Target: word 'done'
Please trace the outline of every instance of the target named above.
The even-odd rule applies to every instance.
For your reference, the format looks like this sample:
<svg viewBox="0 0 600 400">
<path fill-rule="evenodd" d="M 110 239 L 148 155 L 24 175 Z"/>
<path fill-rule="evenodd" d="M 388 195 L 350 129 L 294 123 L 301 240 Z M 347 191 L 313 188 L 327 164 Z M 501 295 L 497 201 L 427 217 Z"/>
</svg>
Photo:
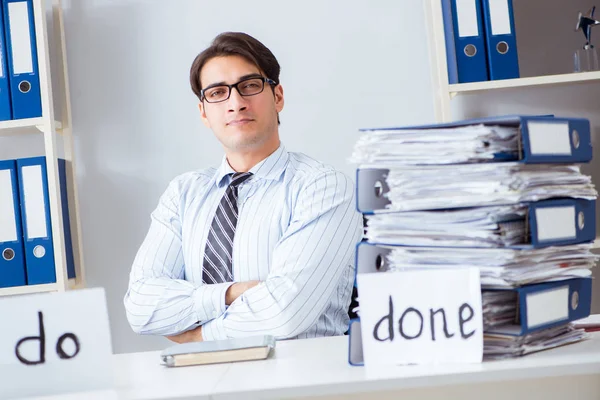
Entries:
<svg viewBox="0 0 600 400">
<path fill-rule="evenodd" d="M 358 274 L 357 281 L 359 294 L 361 329 L 365 365 L 378 364 L 386 365 L 395 364 L 460 363 L 482 362 L 483 354 L 483 330 L 479 271 L 475 269 L 441 269 Z"/>
</svg>

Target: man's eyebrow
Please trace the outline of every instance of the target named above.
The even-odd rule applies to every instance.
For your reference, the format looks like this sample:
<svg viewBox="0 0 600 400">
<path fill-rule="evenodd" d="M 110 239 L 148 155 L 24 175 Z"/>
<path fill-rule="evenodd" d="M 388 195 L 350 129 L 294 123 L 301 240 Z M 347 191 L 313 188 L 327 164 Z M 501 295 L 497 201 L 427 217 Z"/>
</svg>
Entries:
<svg viewBox="0 0 600 400">
<path fill-rule="evenodd" d="M 239 82 L 247 79 L 254 78 L 262 77 L 263 76 L 259 73 L 250 73 L 252 74 L 247 74 L 240 77 L 237 82 Z M 202 90 L 206 90 L 211 88 L 218 86 L 224 86 L 228 85 L 226 82 L 222 81 L 220 82 L 214 83 L 207 86 Z"/>
</svg>

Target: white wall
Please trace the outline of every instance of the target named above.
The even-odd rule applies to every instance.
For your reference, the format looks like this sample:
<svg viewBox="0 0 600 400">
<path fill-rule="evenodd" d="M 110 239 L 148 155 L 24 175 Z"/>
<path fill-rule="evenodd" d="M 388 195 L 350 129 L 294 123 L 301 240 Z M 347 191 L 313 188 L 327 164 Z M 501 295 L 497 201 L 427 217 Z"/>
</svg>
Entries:
<svg viewBox="0 0 600 400">
<path fill-rule="evenodd" d="M 73 0 L 65 2 L 65 18 L 72 101 L 83 237 L 88 286 L 104 286 L 107 292 L 114 351 L 122 352 L 156 349 L 168 343 L 165 339 L 141 337 L 132 333 L 125 319 L 122 298 L 126 290 L 130 265 L 149 225 L 149 215 L 169 180 L 181 172 L 220 163 L 222 150 L 210 131 L 202 125 L 197 109 L 197 101 L 189 87 L 189 68 L 193 59 L 218 33 L 229 30 L 244 31 L 256 37 L 271 49 L 282 66 L 281 81 L 285 90 L 286 104 L 281 116 L 281 137 L 288 150 L 304 152 L 353 176 L 353 166 L 346 162 L 360 127 L 431 122 L 433 115 L 425 33 L 421 1 L 306 1 L 298 2 L 260 1 L 196 1 Z"/>
</svg>

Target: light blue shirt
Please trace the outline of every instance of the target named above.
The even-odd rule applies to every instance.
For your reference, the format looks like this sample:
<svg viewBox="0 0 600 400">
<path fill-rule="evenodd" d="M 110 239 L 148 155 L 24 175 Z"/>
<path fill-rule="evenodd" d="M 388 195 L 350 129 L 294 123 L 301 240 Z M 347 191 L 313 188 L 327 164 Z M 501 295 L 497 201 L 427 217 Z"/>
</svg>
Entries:
<svg viewBox="0 0 600 400">
<path fill-rule="evenodd" d="M 353 181 L 343 174 L 303 154 L 287 152 L 282 144 L 275 152 L 250 170 L 254 176 L 239 187 L 239 216 L 234 240 L 232 262 L 234 281 L 260 280 L 260 284 L 248 290 L 229 306 L 225 306 L 225 293 L 231 282 L 216 284 L 203 284 L 202 275 L 204 252 L 208 233 L 218 205 L 231 179 L 229 174 L 234 172 L 224 157 L 219 169 L 210 168 L 180 175 L 171 182 L 151 216 L 151 227 L 135 258 L 130 275 L 129 288 L 124 299 L 128 320 L 134 331 L 141 334 L 174 335 L 202 324 L 204 340 L 233 338 L 270 333 L 279 339 L 342 335 L 348 328 L 348 309 L 353 286 L 355 245 L 362 239 L 362 218 L 355 208 L 355 193 Z"/>
</svg>

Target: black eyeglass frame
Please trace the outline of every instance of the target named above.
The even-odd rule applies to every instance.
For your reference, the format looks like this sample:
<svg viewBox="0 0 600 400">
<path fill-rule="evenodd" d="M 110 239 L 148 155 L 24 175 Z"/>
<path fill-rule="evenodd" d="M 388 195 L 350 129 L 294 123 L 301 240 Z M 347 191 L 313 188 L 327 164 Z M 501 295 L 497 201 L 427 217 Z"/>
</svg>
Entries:
<svg viewBox="0 0 600 400">
<path fill-rule="evenodd" d="M 203 89 L 201 89 L 200 93 L 201 101 L 207 100 L 205 101 L 211 104 L 220 103 L 226 101 L 230 98 L 233 88 L 235 88 L 241 96 L 246 97 L 257 95 L 263 92 L 265 87 L 265 83 L 270 84 L 268 85 L 276 86 L 277 82 L 269 78 L 260 75 L 248 77 L 236 83 L 230 85 L 224 84 L 217 84 L 211 85 Z M 259 92 L 251 94 L 242 94 L 238 87 L 240 84 L 253 79 L 260 79 L 263 83 L 262 88 Z M 228 94 L 226 98 L 222 100 L 216 101 L 209 101 L 205 95 L 205 91 L 216 87 L 228 87 Z"/>
</svg>

